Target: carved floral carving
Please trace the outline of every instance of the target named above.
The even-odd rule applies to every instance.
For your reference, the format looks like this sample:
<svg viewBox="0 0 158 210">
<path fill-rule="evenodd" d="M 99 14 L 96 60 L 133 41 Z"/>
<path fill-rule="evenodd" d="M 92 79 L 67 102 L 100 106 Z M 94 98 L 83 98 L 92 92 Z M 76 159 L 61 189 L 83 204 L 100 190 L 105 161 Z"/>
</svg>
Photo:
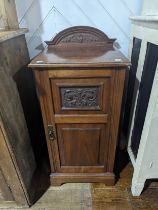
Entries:
<svg viewBox="0 0 158 210">
<path fill-rule="evenodd" d="M 102 43 L 109 43 L 114 44 L 112 43 L 116 40 L 115 39 L 111 39 L 104 33 L 98 29 L 92 27 L 84 26 L 74 26 L 76 27 L 71 27 L 64 30 L 60 32 L 53 38 L 49 41 L 46 41 L 46 44 L 51 45 L 56 45 L 66 43 L 66 44 L 79 43 L 92 43 L 96 44 L 97 42 Z"/>
<path fill-rule="evenodd" d="M 62 107 L 65 108 L 75 108 L 92 107 L 98 107 L 99 105 L 98 98 L 98 94 L 99 88 L 97 87 L 73 87 L 67 88 L 63 87 L 65 88 L 61 88 L 61 95 Z"/>
<path fill-rule="evenodd" d="M 90 36 L 90 34 L 82 33 L 77 33 L 73 35 L 70 35 L 61 40 L 62 43 L 70 43 L 68 42 L 75 43 L 88 43 L 95 42 L 99 41 L 99 38 L 98 37 L 91 34 Z"/>
</svg>

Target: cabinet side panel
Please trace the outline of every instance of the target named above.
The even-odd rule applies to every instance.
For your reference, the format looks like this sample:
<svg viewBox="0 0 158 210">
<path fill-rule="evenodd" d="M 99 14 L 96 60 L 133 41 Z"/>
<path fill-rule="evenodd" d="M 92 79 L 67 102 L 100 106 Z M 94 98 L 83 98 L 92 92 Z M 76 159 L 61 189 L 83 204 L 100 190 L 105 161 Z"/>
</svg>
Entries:
<svg viewBox="0 0 158 210">
<path fill-rule="evenodd" d="M 110 128 L 109 135 L 109 141 L 108 160 L 108 165 L 107 170 L 108 172 L 112 172 L 113 170 L 115 158 L 116 145 L 117 145 L 118 132 L 120 117 L 121 107 L 122 103 L 122 99 L 124 87 L 125 73 L 125 69 L 123 69 L 121 70 L 115 71 L 114 75 L 113 88 L 111 112 Z"/>
<path fill-rule="evenodd" d="M 54 172 L 55 170 L 52 151 L 52 146 L 50 141 L 48 137 L 48 125 L 51 125 L 52 123 L 53 109 L 51 103 L 51 96 L 49 86 L 49 79 L 47 76 L 47 72 L 45 71 L 41 71 L 35 70 L 34 73 L 35 73 L 36 85 L 37 93 L 39 100 L 42 113 L 43 122 L 44 126 L 46 139 L 48 150 L 50 163 L 51 167 L 51 171 Z"/>
<path fill-rule="evenodd" d="M 148 107 L 148 103 L 150 98 L 150 95 L 154 78 L 158 60 L 158 45 L 152 44 L 153 43 L 148 43 L 147 48 L 144 66 L 141 80 L 137 102 L 135 115 L 133 131 L 132 132 L 131 143 L 131 147 L 134 154 L 135 158 L 137 157 L 141 136 L 144 124 L 146 113 Z"/>
</svg>

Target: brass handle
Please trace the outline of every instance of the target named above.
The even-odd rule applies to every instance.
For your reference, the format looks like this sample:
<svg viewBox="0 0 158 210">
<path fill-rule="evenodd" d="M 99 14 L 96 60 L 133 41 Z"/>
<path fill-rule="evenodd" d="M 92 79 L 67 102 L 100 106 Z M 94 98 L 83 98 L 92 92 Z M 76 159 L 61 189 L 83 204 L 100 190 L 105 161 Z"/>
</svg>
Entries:
<svg viewBox="0 0 158 210">
<path fill-rule="evenodd" d="M 48 136 L 50 140 L 55 140 L 55 134 L 54 129 L 52 125 L 48 125 Z"/>
</svg>

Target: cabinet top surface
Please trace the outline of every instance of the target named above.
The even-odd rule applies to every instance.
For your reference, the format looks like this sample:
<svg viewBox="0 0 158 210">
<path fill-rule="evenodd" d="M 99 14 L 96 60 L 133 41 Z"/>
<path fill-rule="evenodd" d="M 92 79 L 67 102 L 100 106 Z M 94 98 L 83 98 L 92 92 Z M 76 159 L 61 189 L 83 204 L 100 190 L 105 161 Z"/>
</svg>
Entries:
<svg viewBox="0 0 158 210">
<path fill-rule="evenodd" d="M 55 38 L 48 42 L 45 42 L 49 45 L 45 50 L 32 60 L 29 66 L 33 68 L 52 67 L 87 67 L 91 66 L 98 67 L 114 67 L 119 66 L 121 67 L 130 65 L 129 61 L 120 51 L 116 50 L 113 46 L 114 39 L 110 39 L 102 32 L 97 29 L 90 27 L 73 27 L 65 30 L 59 33 Z"/>
</svg>

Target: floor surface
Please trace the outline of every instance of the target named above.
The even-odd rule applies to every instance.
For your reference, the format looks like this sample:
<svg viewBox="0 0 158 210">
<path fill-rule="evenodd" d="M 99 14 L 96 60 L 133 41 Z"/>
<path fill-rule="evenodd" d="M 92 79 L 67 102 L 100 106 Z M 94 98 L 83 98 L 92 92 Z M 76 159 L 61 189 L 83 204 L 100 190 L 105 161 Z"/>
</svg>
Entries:
<svg viewBox="0 0 158 210">
<path fill-rule="evenodd" d="M 130 190 L 131 180 L 133 170 L 131 164 L 128 164 L 125 168 L 121 173 L 118 181 L 115 186 L 110 187 L 103 184 L 80 184 L 82 183 L 76 184 L 65 184 L 60 187 L 50 187 L 47 191 L 29 210 L 158 210 L 158 185 L 154 184 L 150 185 L 147 189 L 146 188 L 140 197 L 133 197 Z M 0 210 L 8 209 L 13 210 L 18 209 L 27 210 L 29 209 L 23 206 L 17 206 L 15 202 L 6 202 L 2 200 L 0 202 Z"/>
</svg>

